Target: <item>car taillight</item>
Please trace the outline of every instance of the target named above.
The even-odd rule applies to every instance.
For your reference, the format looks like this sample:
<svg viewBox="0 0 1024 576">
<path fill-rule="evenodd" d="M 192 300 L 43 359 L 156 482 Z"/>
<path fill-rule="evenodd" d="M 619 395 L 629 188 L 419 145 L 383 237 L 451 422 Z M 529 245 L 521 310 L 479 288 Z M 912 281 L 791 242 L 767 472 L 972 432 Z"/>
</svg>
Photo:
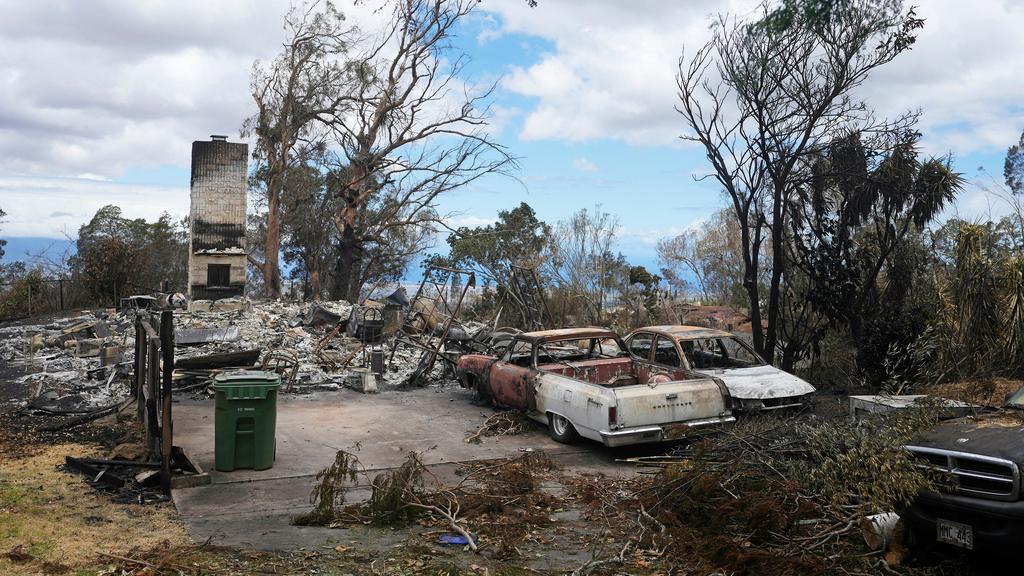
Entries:
<svg viewBox="0 0 1024 576">
<path fill-rule="evenodd" d="M 617 421 L 617 406 L 608 406 L 608 421 L 609 425 L 615 425 Z"/>
</svg>

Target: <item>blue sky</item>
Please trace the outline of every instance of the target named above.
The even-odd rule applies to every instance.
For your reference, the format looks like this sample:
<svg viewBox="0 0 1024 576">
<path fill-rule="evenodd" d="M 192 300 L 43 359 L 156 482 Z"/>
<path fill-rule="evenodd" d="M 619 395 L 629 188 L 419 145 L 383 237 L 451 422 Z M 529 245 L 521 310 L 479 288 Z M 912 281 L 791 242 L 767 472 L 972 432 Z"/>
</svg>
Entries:
<svg viewBox="0 0 1024 576">
<path fill-rule="evenodd" d="M 128 216 L 154 219 L 164 210 L 181 217 L 188 212 L 189 143 L 213 133 L 234 134 L 249 111 L 248 75 L 253 59 L 272 57 L 281 38 L 280 17 L 287 4 L 282 0 L 203 2 L 192 0 L 170 3 L 105 0 L 91 6 L 48 0 L 30 3 L 0 0 L 5 18 L 0 27 L 0 127 L 0 207 L 9 213 L 0 235 L 9 240 L 7 261 L 71 235 L 104 203 L 118 203 Z M 602 0 L 544 0 L 533 10 L 522 0 L 484 0 L 462 29 L 456 45 L 472 57 L 468 81 L 500 83 L 494 99 L 495 137 L 521 159 L 517 179 L 489 177 L 442 199 L 440 209 L 453 214 L 452 225 L 481 225 L 494 219 L 497 212 L 528 201 L 544 221 L 553 222 L 596 204 L 620 220 L 619 249 L 633 262 L 656 268 L 656 239 L 677 233 L 723 206 L 717 188 L 692 177 L 708 170 L 701 152 L 677 140 L 685 126 L 673 110 L 675 61 L 683 49 L 705 41 L 709 15 L 720 10 L 748 14 L 753 3 L 744 0 L 679 2 Z M 1024 7 L 1012 2 L 935 0 L 917 10 L 927 21 L 915 49 L 876 73 L 860 93 L 882 113 L 889 115 L 921 107 L 925 154 L 954 153 L 956 168 L 974 181 L 981 166 L 999 180 L 1005 149 L 1023 130 L 1024 58 Z M 1007 210 L 972 183 L 949 212 L 973 219 Z M 351 21 L 370 30 L 381 22 L 371 6 L 337 2 Z"/>
</svg>

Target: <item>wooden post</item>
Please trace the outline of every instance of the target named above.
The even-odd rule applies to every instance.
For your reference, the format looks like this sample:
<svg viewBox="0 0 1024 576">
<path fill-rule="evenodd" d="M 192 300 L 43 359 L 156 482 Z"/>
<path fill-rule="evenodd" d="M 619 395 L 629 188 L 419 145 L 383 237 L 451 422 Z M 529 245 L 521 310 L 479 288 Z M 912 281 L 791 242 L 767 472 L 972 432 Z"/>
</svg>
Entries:
<svg viewBox="0 0 1024 576">
<path fill-rule="evenodd" d="M 170 494 L 171 482 L 171 464 L 173 442 L 172 403 L 172 383 L 174 367 L 174 333 L 173 312 L 168 310 L 161 313 L 160 332 L 160 342 L 163 363 L 162 370 L 162 390 L 161 395 L 162 411 L 160 424 L 161 434 L 160 450 L 161 454 L 161 485 L 165 493 Z"/>
<path fill-rule="evenodd" d="M 148 338 L 148 373 L 146 391 L 146 426 L 147 452 L 151 458 L 157 456 L 157 439 L 159 435 L 159 430 L 157 400 L 160 380 L 159 367 L 160 360 L 159 355 L 159 338 L 151 335 Z"/>
<path fill-rule="evenodd" d="M 148 369 L 146 358 L 147 349 L 145 332 L 142 321 L 142 312 L 136 313 L 135 330 L 135 359 L 134 363 L 135 375 L 135 392 L 137 403 L 137 419 L 140 424 L 144 426 L 145 410 L 145 394 L 146 376 Z"/>
<path fill-rule="evenodd" d="M 63 311 L 64 309 L 64 279 L 60 277 L 59 282 L 59 294 L 60 310 Z"/>
</svg>

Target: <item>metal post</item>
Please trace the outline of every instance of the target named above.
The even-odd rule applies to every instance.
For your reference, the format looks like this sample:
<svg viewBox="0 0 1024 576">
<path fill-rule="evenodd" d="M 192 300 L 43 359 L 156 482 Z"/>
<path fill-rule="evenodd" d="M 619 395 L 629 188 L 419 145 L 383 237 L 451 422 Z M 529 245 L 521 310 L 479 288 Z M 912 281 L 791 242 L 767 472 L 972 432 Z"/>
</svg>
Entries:
<svg viewBox="0 0 1024 576">
<path fill-rule="evenodd" d="M 162 411 L 160 424 L 161 436 L 160 444 L 161 466 L 161 485 L 165 493 L 170 493 L 171 481 L 171 463 L 173 443 L 172 400 L 172 383 L 174 367 L 174 334 L 173 311 L 162 311 L 160 326 L 160 342 L 163 363 L 162 370 L 162 384 L 161 399 Z"/>
<path fill-rule="evenodd" d="M 145 409 L 145 385 L 147 369 L 146 356 L 145 332 L 142 324 L 141 313 L 136 316 L 135 327 L 135 358 L 134 365 L 135 375 L 135 390 L 137 405 L 137 419 L 140 423 L 144 423 Z"/>
<path fill-rule="evenodd" d="M 60 277 L 59 281 L 59 292 L 60 310 L 63 311 L 64 309 L 64 279 Z"/>
<path fill-rule="evenodd" d="M 146 403 L 146 426 L 147 452 L 151 458 L 157 455 L 157 439 L 159 435 L 157 400 L 160 380 L 159 367 L 160 360 L 159 355 L 159 337 L 151 336 L 148 340 L 148 369 Z"/>
</svg>

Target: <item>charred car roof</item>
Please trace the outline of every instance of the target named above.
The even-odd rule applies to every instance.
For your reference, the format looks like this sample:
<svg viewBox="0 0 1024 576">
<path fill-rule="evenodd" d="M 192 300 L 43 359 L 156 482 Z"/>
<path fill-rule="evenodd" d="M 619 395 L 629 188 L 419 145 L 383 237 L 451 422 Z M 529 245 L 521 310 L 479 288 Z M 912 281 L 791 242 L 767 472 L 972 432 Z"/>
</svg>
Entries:
<svg viewBox="0 0 1024 576">
<path fill-rule="evenodd" d="M 682 325 L 659 325 L 640 328 L 633 332 L 643 331 L 652 332 L 665 335 L 680 340 L 707 338 L 726 338 L 734 336 L 730 332 L 705 327 Z"/>
<path fill-rule="evenodd" d="M 522 333 L 516 336 L 518 339 L 533 342 L 546 342 L 570 339 L 601 338 L 619 338 L 618 334 L 611 330 L 606 328 L 596 327 L 583 327 L 579 328 L 565 328 Z"/>
</svg>

